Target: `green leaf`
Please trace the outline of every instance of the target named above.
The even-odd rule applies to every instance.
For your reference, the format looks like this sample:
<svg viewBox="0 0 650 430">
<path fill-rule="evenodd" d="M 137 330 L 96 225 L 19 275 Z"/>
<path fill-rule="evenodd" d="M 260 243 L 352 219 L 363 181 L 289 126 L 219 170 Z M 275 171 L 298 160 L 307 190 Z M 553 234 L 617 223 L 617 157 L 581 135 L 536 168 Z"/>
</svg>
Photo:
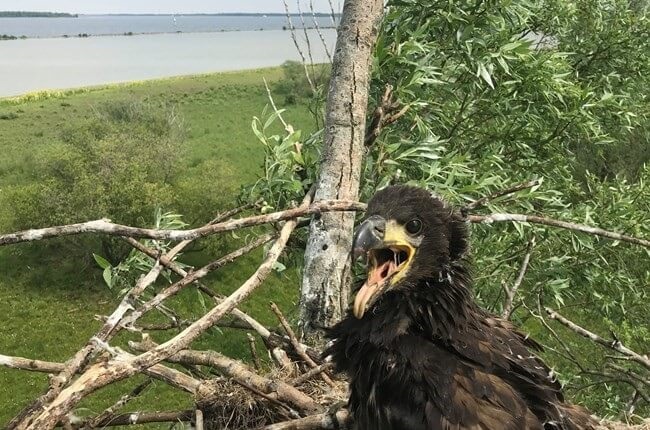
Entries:
<svg viewBox="0 0 650 430">
<path fill-rule="evenodd" d="M 112 289 L 113 285 L 113 280 L 111 267 L 106 267 L 103 271 L 103 279 L 106 284 L 109 288 L 110 289 Z"/>
<path fill-rule="evenodd" d="M 111 266 L 110 262 L 101 256 L 94 253 L 93 252 L 93 256 L 98 265 L 103 269 L 111 268 Z"/>
<path fill-rule="evenodd" d="M 494 89 L 494 85 L 490 74 L 484 65 L 485 64 L 479 63 L 478 69 L 477 72 L 477 76 L 479 76 L 493 89 Z"/>
</svg>

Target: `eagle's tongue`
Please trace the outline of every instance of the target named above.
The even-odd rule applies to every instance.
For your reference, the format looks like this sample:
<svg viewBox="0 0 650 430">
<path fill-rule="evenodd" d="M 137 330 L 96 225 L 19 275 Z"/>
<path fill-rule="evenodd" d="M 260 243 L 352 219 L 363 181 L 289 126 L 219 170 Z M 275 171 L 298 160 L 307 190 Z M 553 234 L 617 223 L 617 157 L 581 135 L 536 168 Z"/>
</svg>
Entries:
<svg viewBox="0 0 650 430">
<path fill-rule="evenodd" d="M 365 312 L 367 305 L 374 297 L 384 282 L 396 268 L 395 262 L 393 260 L 389 260 L 374 268 L 368 275 L 368 279 L 359 290 L 356 295 L 353 306 L 353 313 L 357 319 L 361 319 Z"/>
</svg>

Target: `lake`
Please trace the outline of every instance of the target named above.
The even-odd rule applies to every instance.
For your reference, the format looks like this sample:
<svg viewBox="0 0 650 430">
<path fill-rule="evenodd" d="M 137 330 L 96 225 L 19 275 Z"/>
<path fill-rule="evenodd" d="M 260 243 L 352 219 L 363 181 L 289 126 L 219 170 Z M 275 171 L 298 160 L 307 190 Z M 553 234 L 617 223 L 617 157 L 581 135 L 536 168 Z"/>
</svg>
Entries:
<svg viewBox="0 0 650 430">
<path fill-rule="evenodd" d="M 131 36 L 110 36 L 79 38 L 41 38 L 0 41 L 0 97 L 13 96 L 41 90 L 61 89 L 174 76 L 275 66 L 287 60 L 300 60 L 289 31 L 277 30 L 262 31 L 242 31 L 207 33 L 142 34 Z M 327 62 L 325 50 L 315 30 L 307 30 L 315 62 Z M 322 33 L 332 53 L 337 33 L 332 29 L 323 29 Z M 304 47 L 306 41 L 301 29 L 297 34 L 300 44 Z M 56 22 L 62 18 L 47 18 L 48 22 Z M 13 18 L 17 21 L 28 18 Z"/>
<path fill-rule="evenodd" d="M 286 17 L 277 15 L 263 16 L 237 15 L 180 15 L 176 16 L 168 15 L 143 16 L 113 15 L 81 15 L 77 18 L 0 18 L 0 35 L 4 34 L 19 37 L 52 37 L 75 36 L 79 34 L 100 35 L 122 35 L 126 33 L 160 33 L 193 32 L 243 31 L 261 30 L 281 30 L 284 26 L 288 26 Z M 305 27 L 314 27 L 314 19 L 321 28 L 334 26 L 331 17 L 322 16 L 313 18 L 305 15 Z M 291 16 L 292 22 L 295 27 L 301 26 L 300 16 Z"/>
</svg>

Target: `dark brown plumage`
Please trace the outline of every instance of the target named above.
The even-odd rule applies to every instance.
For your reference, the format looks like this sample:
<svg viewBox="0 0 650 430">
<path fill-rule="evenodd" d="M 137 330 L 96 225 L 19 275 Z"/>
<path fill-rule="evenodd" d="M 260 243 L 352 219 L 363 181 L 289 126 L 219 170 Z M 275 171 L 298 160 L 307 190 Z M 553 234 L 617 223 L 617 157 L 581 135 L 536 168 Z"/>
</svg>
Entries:
<svg viewBox="0 0 650 430">
<path fill-rule="evenodd" d="M 595 428 L 595 423 L 584 409 L 565 403 L 560 386 L 549 369 L 533 352 L 541 349 L 538 344 L 520 332 L 510 323 L 488 313 L 475 305 L 469 289 L 471 280 L 465 255 L 468 247 L 467 226 L 460 216 L 425 190 L 413 187 L 395 186 L 379 191 L 369 203 L 365 221 L 355 233 L 355 253 L 366 255 L 369 262 L 368 278 L 356 295 L 352 311 L 328 332 L 333 341 L 325 354 L 331 355 L 338 370 L 347 373 L 350 379 L 349 409 L 356 430 L 470 430 L 525 430 L 532 429 L 585 430 Z"/>
</svg>

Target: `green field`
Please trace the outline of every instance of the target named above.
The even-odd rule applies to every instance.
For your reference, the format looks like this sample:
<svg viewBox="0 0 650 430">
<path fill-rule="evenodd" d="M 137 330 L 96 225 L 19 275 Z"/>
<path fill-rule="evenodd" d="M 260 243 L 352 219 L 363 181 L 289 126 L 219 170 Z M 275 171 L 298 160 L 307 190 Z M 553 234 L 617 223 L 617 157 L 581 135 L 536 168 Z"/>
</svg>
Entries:
<svg viewBox="0 0 650 430">
<path fill-rule="evenodd" d="M 102 104 L 117 101 L 161 103 L 174 107 L 184 120 L 187 132 L 178 178 L 172 185 L 181 196 L 174 207 L 164 209 L 187 215 L 192 226 L 207 222 L 206 214 L 235 206 L 240 187 L 251 183 L 262 171 L 263 149 L 251 131 L 252 118 L 259 115 L 268 103 L 263 77 L 272 84 L 283 78 L 282 69 L 268 69 L 152 81 L 56 94 L 52 96 L 34 95 L 19 101 L 0 100 L 0 197 L 9 188 L 34 181 L 36 165 L 34 161 L 45 148 L 61 139 L 61 131 L 89 119 Z M 108 315 L 119 300 L 118 292 L 109 290 L 103 282 L 100 269 L 87 258 L 73 257 L 55 244 L 43 248 L 38 243 L 0 248 L 0 313 L 3 317 L 0 327 L 0 353 L 60 362 L 72 356 L 100 327 L 94 315 Z M 47 386 L 47 375 L 0 368 L 0 425 L 6 422 L 30 400 L 36 398 Z M 267 324 L 275 324 L 267 309 L 271 297 L 289 311 L 297 297 L 298 282 L 295 273 L 289 272 L 274 276 L 243 308 L 252 312 Z M 142 396 L 124 410 L 178 410 L 190 405 L 190 398 L 157 382 Z M 261 250 L 210 276 L 205 283 L 224 294 L 235 288 L 250 275 L 261 258 Z M 212 348 L 245 358 L 247 354 L 243 334 L 224 330 L 211 331 L 197 343 L 197 348 Z M 82 415 L 100 412 L 138 381 L 131 380 L 99 391 L 76 412 Z M 223 246 L 199 246 L 181 258 L 186 262 L 199 265 L 219 256 L 213 250 L 232 248 L 242 241 L 230 236 Z M 181 315 L 189 319 L 199 314 L 202 309 L 195 290 L 184 292 L 173 304 Z M 299 103 L 287 107 L 285 115 L 297 128 L 310 129 L 312 121 L 307 109 Z M 0 207 L 0 232 L 8 232 L 13 212 L 9 204 Z M 121 337 L 116 343 L 122 344 L 127 337 Z"/>
</svg>

